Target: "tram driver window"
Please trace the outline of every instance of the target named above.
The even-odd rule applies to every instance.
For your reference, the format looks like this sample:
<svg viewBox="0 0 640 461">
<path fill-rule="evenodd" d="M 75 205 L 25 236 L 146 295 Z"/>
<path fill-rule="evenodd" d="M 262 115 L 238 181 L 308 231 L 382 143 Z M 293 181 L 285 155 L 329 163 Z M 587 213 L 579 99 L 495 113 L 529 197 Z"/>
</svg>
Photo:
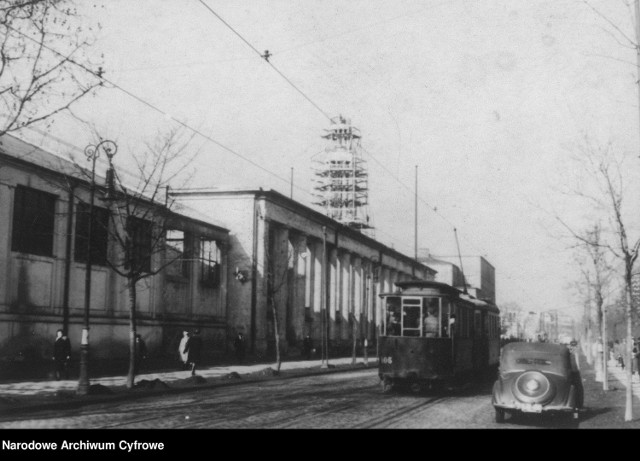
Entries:
<svg viewBox="0 0 640 461">
<path fill-rule="evenodd" d="M 388 297 L 386 305 L 386 334 L 389 336 L 401 336 L 401 312 L 400 297 Z"/>
<path fill-rule="evenodd" d="M 425 298 L 425 306 L 423 318 L 423 331 L 424 337 L 430 338 L 434 338 L 438 337 L 440 325 L 439 316 L 439 298 Z"/>
</svg>

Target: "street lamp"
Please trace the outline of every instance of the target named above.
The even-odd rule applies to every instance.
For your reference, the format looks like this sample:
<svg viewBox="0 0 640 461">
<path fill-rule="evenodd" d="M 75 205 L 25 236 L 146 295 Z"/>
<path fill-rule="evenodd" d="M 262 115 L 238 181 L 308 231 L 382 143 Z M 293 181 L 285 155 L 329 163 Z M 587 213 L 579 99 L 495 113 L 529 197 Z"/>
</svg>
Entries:
<svg viewBox="0 0 640 461">
<path fill-rule="evenodd" d="M 94 215 L 95 183 L 95 166 L 101 150 L 107 155 L 110 161 L 117 150 L 117 146 L 113 141 L 107 140 L 103 140 L 97 145 L 90 145 L 86 147 L 84 152 L 87 160 L 92 163 L 90 188 L 89 217 L 87 228 L 87 246 L 85 276 L 84 322 L 80 347 L 80 366 L 79 379 L 77 391 L 78 395 L 87 395 L 89 391 L 89 375 L 88 371 L 89 353 L 89 329 L 90 307 L 91 283 L 92 261 L 92 239 Z"/>
</svg>

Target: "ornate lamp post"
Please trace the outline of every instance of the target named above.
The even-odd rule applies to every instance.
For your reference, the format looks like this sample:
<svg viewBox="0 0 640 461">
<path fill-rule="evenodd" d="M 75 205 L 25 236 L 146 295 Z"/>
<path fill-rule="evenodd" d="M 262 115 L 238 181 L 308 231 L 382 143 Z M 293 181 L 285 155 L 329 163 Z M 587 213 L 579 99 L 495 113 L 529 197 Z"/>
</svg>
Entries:
<svg viewBox="0 0 640 461">
<path fill-rule="evenodd" d="M 90 145 L 85 148 L 85 155 L 88 161 L 92 162 L 90 190 L 89 213 L 89 218 L 87 226 L 87 246 L 85 276 L 84 322 L 84 326 L 82 332 L 80 351 L 80 370 L 77 392 L 80 396 L 88 394 L 90 384 L 89 381 L 88 364 L 89 360 L 89 329 L 90 307 L 91 284 L 92 262 L 92 239 L 94 215 L 95 183 L 95 165 L 101 150 L 108 156 L 110 161 L 117 150 L 117 146 L 113 141 L 107 140 L 102 140 L 97 146 Z"/>
</svg>

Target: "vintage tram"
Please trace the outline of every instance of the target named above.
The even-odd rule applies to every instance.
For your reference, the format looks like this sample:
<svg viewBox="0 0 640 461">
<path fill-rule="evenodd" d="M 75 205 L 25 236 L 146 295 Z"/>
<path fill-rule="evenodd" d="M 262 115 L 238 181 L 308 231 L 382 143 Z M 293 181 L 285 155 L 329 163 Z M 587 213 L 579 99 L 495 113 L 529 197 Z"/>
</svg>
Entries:
<svg viewBox="0 0 640 461">
<path fill-rule="evenodd" d="M 499 310 L 495 305 L 470 296 L 449 285 L 433 281 L 408 281 L 396 283 L 398 292 L 379 294 L 383 301 L 382 333 L 379 338 L 379 376 L 385 393 L 398 385 L 406 385 L 415 392 L 445 385 L 455 385 L 496 370 L 499 361 L 500 345 L 500 331 Z"/>
</svg>

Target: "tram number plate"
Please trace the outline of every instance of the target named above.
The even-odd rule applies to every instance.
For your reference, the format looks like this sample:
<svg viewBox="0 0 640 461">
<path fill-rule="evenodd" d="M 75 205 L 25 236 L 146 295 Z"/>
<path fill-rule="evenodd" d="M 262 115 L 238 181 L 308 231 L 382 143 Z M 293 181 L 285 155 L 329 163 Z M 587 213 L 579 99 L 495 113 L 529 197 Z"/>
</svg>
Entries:
<svg viewBox="0 0 640 461">
<path fill-rule="evenodd" d="M 520 408 L 522 412 L 537 413 L 541 413 L 542 411 L 542 405 L 540 404 L 522 404 L 521 408 Z"/>
<path fill-rule="evenodd" d="M 392 357 L 390 356 L 386 357 L 382 357 L 382 363 L 385 364 L 392 364 Z"/>
</svg>

